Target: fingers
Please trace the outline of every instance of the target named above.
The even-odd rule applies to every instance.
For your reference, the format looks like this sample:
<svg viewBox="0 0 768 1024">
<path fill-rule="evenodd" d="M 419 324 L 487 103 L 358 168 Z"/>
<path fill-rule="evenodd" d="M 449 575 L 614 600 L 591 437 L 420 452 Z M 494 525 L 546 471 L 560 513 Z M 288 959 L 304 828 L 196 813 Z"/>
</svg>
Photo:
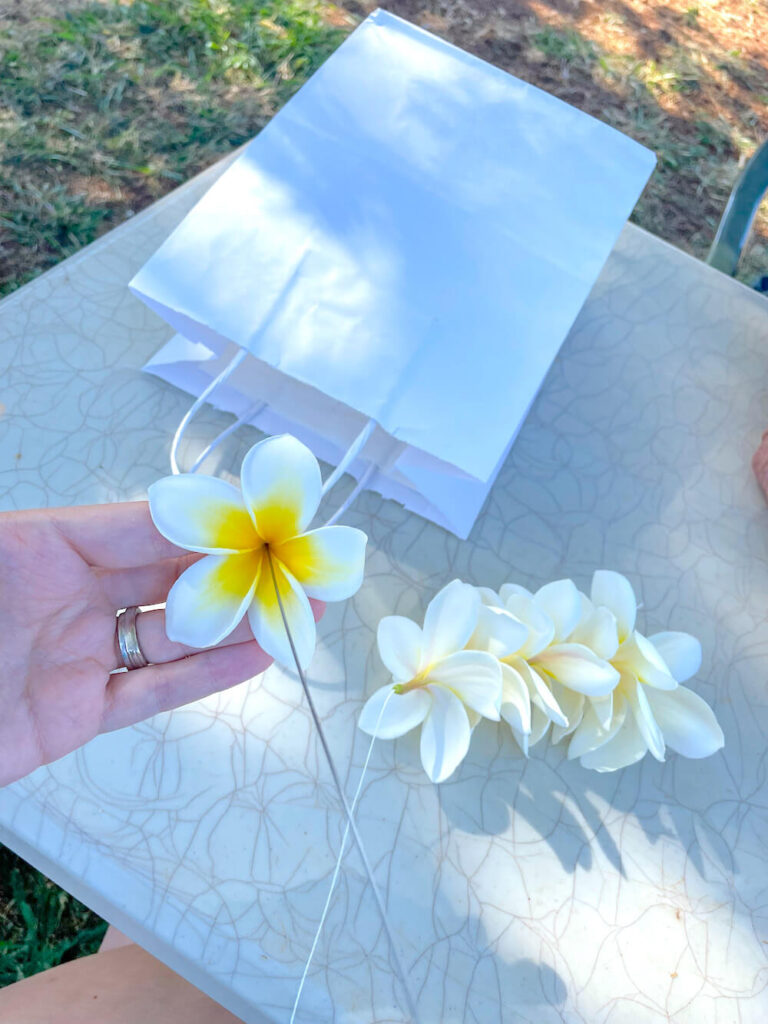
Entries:
<svg viewBox="0 0 768 1024">
<path fill-rule="evenodd" d="M 147 660 L 154 664 L 165 663 L 201 654 L 201 650 L 167 639 L 164 609 L 154 609 L 140 612 L 136 620 L 136 627 L 139 645 Z M 245 615 L 233 632 L 226 637 L 214 650 L 253 641 L 253 636 L 248 619 Z M 311 604 L 316 620 L 320 619 L 326 607 L 322 602 L 311 600 Z M 114 668 L 124 667 L 116 642 Z"/>
<path fill-rule="evenodd" d="M 166 633 L 164 609 L 142 611 L 137 615 L 136 626 L 140 647 L 148 661 L 155 663 L 163 663 L 176 660 L 200 653 L 200 649 L 191 647 L 168 639 Z M 227 636 L 217 647 L 228 646 L 253 640 L 253 635 L 247 617 L 244 617 L 232 633 Z M 118 667 L 122 666 L 122 659 L 117 663 Z"/>
<path fill-rule="evenodd" d="M 111 676 L 106 690 L 105 709 L 100 731 L 107 732 L 130 725 L 163 711 L 167 711 L 228 688 L 264 671 L 272 661 L 253 639 L 247 642 L 209 649 L 183 659 Z"/>
<path fill-rule="evenodd" d="M 138 501 L 34 511 L 34 515 L 46 516 L 89 565 L 113 569 L 136 567 L 183 554 L 183 550 L 165 539 L 157 530 L 150 517 L 148 501 Z"/>
<path fill-rule="evenodd" d="M 153 564 L 124 569 L 97 570 L 106 597 L 115 610 L 126 607 L 164 603 L 170 589 L 183 571 L 204 555 L 189 553 L 178 557 L 166 559 Z"/>
<path fill-rule="evenodd" d="M 246 617 L 220 646 L 178 658 L 180 653 L 190 651 L 183 645 L 172 643 L 165 635 L 164 610 L 141 613 L 137 619 L 137 631 L 142 649 L 150 661 L 156 654 L 158 662 L 141 669 L 111 675 L 105 692 L 105 708 L 100 731 L 107 732 L 133 724 L 160 712 L 170 710 L 233 686 L 262 672 L 271 664 L 271 659 L 253 639 L 240 640 L 245 636 L 250 637 L 250 628 Z M 316 620 L 321 619 L 325 609 L 324 603 L 312 600 L 311 604 Z M 176 658 L 161 664 L 160 657 L 165 654 Z"/>
</svg>

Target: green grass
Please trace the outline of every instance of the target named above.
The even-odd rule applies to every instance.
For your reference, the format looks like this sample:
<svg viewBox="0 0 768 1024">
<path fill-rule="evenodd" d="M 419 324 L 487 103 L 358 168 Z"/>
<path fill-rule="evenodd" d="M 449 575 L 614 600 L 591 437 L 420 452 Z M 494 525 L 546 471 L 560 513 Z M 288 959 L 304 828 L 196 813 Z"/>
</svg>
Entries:
<svg viewBox="0 0 768 1024">
<path fill-rule="evenodd" d="M 713 42 L 707 47 L 693 45 L 683 37 L 658 40 L 653 58 L 639 49 L 631 53 L 614 51 L 580 35 L 574 28 L 539 27 L 529 24 L 520 28 L 530 44 L 548 59 L 542 70 L 537 62 L 519 72 L 533 81 L 542 76 L 545 88 L 593 114 L 655 151 L 658 165 L 632 216 L 633 221 L 701 258 L 705 257 L 741 166 L 762 139 L 761 125 L 767 118 L 765 89 L 768 73 L 735 51 L 727 51 Z M 757 217 L 756 227 L 737 276 L 750 283 L 766 269 L 767 210 Z M 691 8 L 681 19 L 688 28 L 697 28 L 698 8 Z"/>
<path fill-rule="evenodd" d="M 327 6 L 314 0 L 211 2 L 204 0 L 139 0 L 130 4 L 93 2 L 58 19 L 0 32 L 0 294 L 12 290 L 216 159 L 253 136 L 342 40 L 346 31 L 328 23 Z"/>
<path fill-rule="evenodd" d="M 536 32 L 532 38 L 534 45 L 546 56 L 554 60 L 569 63 L 577 61 L 585 61 L 592 64 L 597 58 L 596 48 L 586 39 L 573 29 L 558 29 L 546 25 L 542 30 Z"/>
<path fill-rule="evenodd" d="M 68 0 L 51 1 L 49 8 L 64 15 L 0 29 L 0 295 L 6 294 L 136 212 L 225 153 L 251 138 L 346 36 L 356 19 L 321 0 L 78 0 L 67 14 Z M 688 36 L 661 39 L 650 26 L 643 40 L 654 49 L 651 57 L 639 43 L 632 53 L 618 52 L 585 36 L 578 23 L 556 27 L 532 16 L 508 18 L 503 37 L 518 41 L 509 60 L 497 49 L 483 55 L 610 123 L 657 151 L 660 163 L 632 219 L 700 257 L 705 254 L 741 163 L 760 140 L 767 102 L 765 69 L 713 40 L 692 41 L 704 16 L 694 5 L 678 18 Z M 749 280 L 761 266 L 765 254 L 759 248 L 756 262 L 745 261 L 743 276 Z M 458 9 L 455 33 L 449 20 L 443 32 L 465 46 Z M 767 217 L 758 218 L 758 241 L 765 243 Z M 730 79 L 733 96 L 724 92 L 717 75 Z M 623 18 L 605 15 L 614 30 Z"/>
<path fill-rule="evenodd" d="M 5 848 L 0 845 L 0 987 L 79 956 L 96 952 L 107 927 L 96 915 Z"/>
<path fill-rule="evenodd" d="M 698 25 L 699 15 L 699 10 L 698 6 L 691 6 L 685 11 L 684 20 L 688 27 L 695 27 Z"/>
</svg>

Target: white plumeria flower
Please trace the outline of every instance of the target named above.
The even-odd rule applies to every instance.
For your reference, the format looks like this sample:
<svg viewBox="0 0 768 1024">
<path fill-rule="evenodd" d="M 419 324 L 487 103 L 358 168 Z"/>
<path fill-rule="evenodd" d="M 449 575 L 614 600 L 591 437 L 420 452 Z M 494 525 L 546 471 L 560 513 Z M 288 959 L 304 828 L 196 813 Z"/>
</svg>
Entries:
<svg viewBox="0 0 768 1024">
<path fill-rule="evenodd" d="M 619 673 L 574 633 L 583 613 L 581 596 L 571 580 L 563 579 L 546 585 L 534 594 L 516 584 L 504 584 L 498 595 L 486 588 L 479 589 L 484 608 L 480 615 L 478 629 L 468 645 L 492 652 L 502 662 L 503 684 L 501 715 L 507 721 L 524 752 L 543 737 L 551 724 L 565 734 L 579 722 L 585 695 L 596 700 L 604 700 L 619 682 Z"/>
<path fill-rule="evenodd" d="M 637 603 L 631 583 L 619 573 L 601 570 L 594 574 L 590 602 L 585 598 L 585 606 L 591 612 L 594 637 L 620 674 L 619 684 L 613 694 L 611 708 L 587 707 L 570 740 L 568 758 L 580 757 L 582 766 L 601 771 L 612 771 L 637 762 L 648 750 L 657 760 L 664 761 L 666 746 L 688 757 L 706 757 L 724 745 L 724 736 L 713 712 L 706 702 L 691 690 L 679 685 L 697 672 L 701 663 L 701 645 L 695 637 L 679 632 L 666 632 L 647 638 L 635 630 Z M 601 631 L 594 623 L 604 609 L 615 619 L 619 642 L 613 654 L 606 654 L 612 645 L 610 630 Z"/>
<path fill-rule="evenodd" d="M 489 653 L 464 649 L 476 627 L 481 601 L 475 588 L 455 579 L 434 597 L 427 608 L 422 629 L 411 620 L 401 616 L 388 616 L 381 620 L 378 629 L 378 646 L 382 660 L 393 676 L 394 682 L 374 692 L 363 707 L 358 724 L 363 731 L 383 739 L 395 739 L 421 724 L 420 754 L 423 766 L 432 782 L 440 783 L 451 775 L 467 753 L 472 727 L 478 716 L 498 721 L 502 687 L 501 669 L 498 661 Z"/>
<path fill-rule="evenodd" d="M 186 473 L 164 478 L 150 486 L 148 493 L 151 517 L 160 533 L 179 547 L 206 555 L 183 573 L 169 591 L 166 608 L 166 629 L 169 639 L 194 647 L 211 647 L 225 638 L 247 614 L 253 635 L 265 652 L 287 667 L 294 664 L 277 598 L 276 583 L 301 666 L 307 666 L 316 644 L 316 625 L 309 598 L 330 601 L 344 600 L 358 591 L 363 578 L 366 534 L 347 526 L 331 526 L 305 532 L 316 512 L 321 498 L 321 472 L 316 458 L 308 448 L 289 434 L 266 438 L 250 449 L 241 465 L 241 490 L 220 478 Z"/>
<path fill-rule="evenodd" d="M 619 633 L 616 618 L 610 610 L 601 606 L 595 607 L 589 598 L 579 591 L 580 612 L 576 623 L 568 637 L 569 642 L 579 644 L 589 649 L 604 662 L 610 663 L 619 646 Z M 553 727 L 552 740 L 557 743 L 574 732 L 582 722 L 585 714 L 607 728 L 613 715 L 615 689 L 607 694 L 594 693 L 589 695 L 556 684 L 559 702 L 567 714 L 568 724 L 564 726 L 557 724 Z"/>
</svg>

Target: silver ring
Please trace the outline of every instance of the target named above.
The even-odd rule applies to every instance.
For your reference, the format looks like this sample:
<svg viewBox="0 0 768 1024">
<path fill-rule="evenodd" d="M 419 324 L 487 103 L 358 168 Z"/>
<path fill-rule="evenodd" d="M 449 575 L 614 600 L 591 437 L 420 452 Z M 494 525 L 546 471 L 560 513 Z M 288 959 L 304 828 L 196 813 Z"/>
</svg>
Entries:
<svg viewBox="0 0 768 1024">
<path fill-rule="evenodd" d="M 142 669 L 150 664 L 140 647 L 136 626 L 138 607 L 128 607 L 117 615 L 117 640 L 124 667 L 129 670 Z"/>
</svg>

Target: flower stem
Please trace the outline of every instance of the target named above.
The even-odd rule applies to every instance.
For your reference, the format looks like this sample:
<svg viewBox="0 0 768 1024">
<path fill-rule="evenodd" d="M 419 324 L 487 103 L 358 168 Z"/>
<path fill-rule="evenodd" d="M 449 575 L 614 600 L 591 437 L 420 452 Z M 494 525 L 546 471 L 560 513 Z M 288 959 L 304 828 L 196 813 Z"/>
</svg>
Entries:
<svg viewBox="0 0 768 1024">
<path fill-rule="evenodd" d="M 400 958 L 381 895 L 375 881 L 367 854 L 345 794 L 328 744 L 303 671 L 300 664 L 285 612 L 278 586 L 271 553 L 267 545 L 266 550 L 279 607 L 291 650 L 308 705 L 317 730 L 330 771 L 348 820 L 349 826 L 358 848 L 390 945 L 397 973 L 404 991 L 408 1008 L 413 1024 L 419 1024 L 420 1020 L 413 997 L 408 986 L 405 971 Z"/>
</svg>

